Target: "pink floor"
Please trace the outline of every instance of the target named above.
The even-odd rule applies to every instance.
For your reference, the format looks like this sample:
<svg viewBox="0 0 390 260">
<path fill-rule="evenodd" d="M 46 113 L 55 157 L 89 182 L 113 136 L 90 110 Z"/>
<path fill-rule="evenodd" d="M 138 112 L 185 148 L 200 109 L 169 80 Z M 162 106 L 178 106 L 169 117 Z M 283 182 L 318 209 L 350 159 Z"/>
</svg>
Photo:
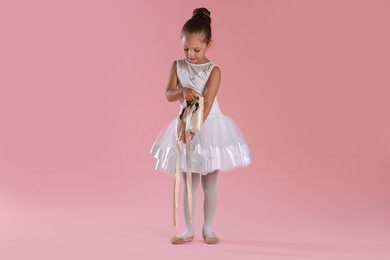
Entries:
<svg viewBox="0 0 390 260">
<path fill-rule="evenodd" d="M 338 181 L 335 174 L 328 173 L 332 178 L 321 177 L 319 181 L 307 180 L 311 182 L 310 188 L 301 181 L 279 180 L 277 171 L 272 174 L 262 173 L 259 182 L 250 184 L 243 178 L 238 178 L 239 174 L 251 176 L 257 173 L 248 170 L 237 170 L 237 174 L 229 173 L 220 176 L 220 193 L 218 209 L 214 228 L 221 241 L 219 245 L 205 245 L 201 238 L 201 207 L 196 209 L 197 231 L 194 241 L 185 245 L 171 245 L 169 239 L 183 228 L 183 218 L 179 223 L 179 229 L 175 230 L 171 225 L 171 196 L 172 178 L 152 171 L 144 174 L 154 181 L 133 183 L 132 179 L 116 176 L 117 180 L 103 181 L 98 179 L 94 182 L 72 183 L 70 178 L 76 178 L 77 173 L 66 180 L 52 180 L 51 187 L 30 179 L 29 184 L 21 182 L 15 186 L 2 189 L 8 196 L 1 196 L 0 239 L 0 259 L 9 260 L 68 259 L 77 260 L 92 259 L 96 260 L 149 259 L 172 259 L 176 258 L 197 259 L 268 259 L 272 260 L 317 259 L 390 259 L 390 232 L 388 208 L 384 199 L 380 184 L 376 183 L 378 192 L 365 193 L 363 185 L 338 188 L 333 183 L 331 192 L 327 191 L 331 183 Z M 198 200 L 202 199 L 200 187 Z M 311 174 L 325 173 L 319 170 Z"/>
</svg>

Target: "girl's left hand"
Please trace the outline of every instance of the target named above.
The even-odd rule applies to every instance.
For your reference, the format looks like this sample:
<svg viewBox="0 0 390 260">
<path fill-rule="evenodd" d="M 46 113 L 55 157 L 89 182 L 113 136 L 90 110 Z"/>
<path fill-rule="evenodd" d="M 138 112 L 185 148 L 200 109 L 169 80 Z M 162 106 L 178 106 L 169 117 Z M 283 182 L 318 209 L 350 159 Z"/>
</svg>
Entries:
<svg viewBox="0 0 390 260">
<path fill-rule="evenodd" d="M 190 132 L 189 136 L 189 140 L 192 141 L 195 135 L 195 133 Z M 186 143 L 186 140 L 185 136 L 181 136 L 180 139 L 183 143 Z"/>
</svg>

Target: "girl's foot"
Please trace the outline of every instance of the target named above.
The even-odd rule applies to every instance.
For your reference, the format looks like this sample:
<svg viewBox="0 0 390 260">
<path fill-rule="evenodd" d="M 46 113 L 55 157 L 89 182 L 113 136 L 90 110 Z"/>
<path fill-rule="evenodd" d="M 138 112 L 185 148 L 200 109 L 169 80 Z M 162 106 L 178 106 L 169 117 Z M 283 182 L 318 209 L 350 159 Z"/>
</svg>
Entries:
<svg viewBox="0 0 390 260">
<path fill-rule="evenodd" d="M 194 232 L 186 231 L 184 231 L 184 232 L 177 236 L 172 237 L 171 239 L 171 243 L 174 244 L 183 244 L 187 242 L 191 242 L 194 238 Z"/>
<path fill-rule="evenodd" d="M 212 232 L 202 232 L 203 240 L 204 238 L 204 243 L 209 244 L 215 244 L 219 243 L 219 238 Z"/>
</svg>

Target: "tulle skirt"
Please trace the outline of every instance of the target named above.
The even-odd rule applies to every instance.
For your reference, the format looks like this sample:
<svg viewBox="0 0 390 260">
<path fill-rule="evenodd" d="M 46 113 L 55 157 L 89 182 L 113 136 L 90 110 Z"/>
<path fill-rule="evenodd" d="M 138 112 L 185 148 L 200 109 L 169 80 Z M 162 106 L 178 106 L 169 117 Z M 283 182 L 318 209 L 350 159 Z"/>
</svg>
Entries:
<svg viewBox="0 0 390 260">
<path fill-rule="evenodd" d="M 195 134 L 194 138 L 190 143 L 191 167 L 193 173 L 207 174 L 216 170 L 222 171 L 226 171 L 249 165 L 252 161 L 250 150 L 241 131 L 232 119 L 220 112 L 218 105 L 215 100 L 212 110 L 202 126 L 200 131 Z M 176 117 L 159 134 L 152 146 L 150 152 L 157 160 L 155 169 L 162 172 L 169 173 L 176 173 L 177 122 Z M 182 171 L 185 172 L 186 164 L 186 148 L 185 144 L 181 144 L 182 156 Z"/>
</svg>

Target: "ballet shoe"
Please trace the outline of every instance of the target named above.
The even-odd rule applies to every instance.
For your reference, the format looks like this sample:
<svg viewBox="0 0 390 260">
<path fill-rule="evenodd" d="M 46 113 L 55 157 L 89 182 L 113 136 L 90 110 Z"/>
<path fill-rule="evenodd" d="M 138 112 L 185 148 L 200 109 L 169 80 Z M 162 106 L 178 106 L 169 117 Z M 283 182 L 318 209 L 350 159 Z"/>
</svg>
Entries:
<svg viewBox="0 0 390 260">
<path fill-rule="evenodd" d="M 203 234 L 202 234 L 204 241 L 205 244 L 215 244 L 219 243 L 219 238 L 213 233 L 214 236 L 212 237 L 208 237 Z"/>
<path fill-rule="evenodd" d="M 176 245 L 179 244 L 183 244 L 189 242 L 190 242 L 194 239 L 194 235 L 193 235 L 189 237 L 178 237 L 176 236 L 171 238 L 171 243 Z"/>
</svg>

